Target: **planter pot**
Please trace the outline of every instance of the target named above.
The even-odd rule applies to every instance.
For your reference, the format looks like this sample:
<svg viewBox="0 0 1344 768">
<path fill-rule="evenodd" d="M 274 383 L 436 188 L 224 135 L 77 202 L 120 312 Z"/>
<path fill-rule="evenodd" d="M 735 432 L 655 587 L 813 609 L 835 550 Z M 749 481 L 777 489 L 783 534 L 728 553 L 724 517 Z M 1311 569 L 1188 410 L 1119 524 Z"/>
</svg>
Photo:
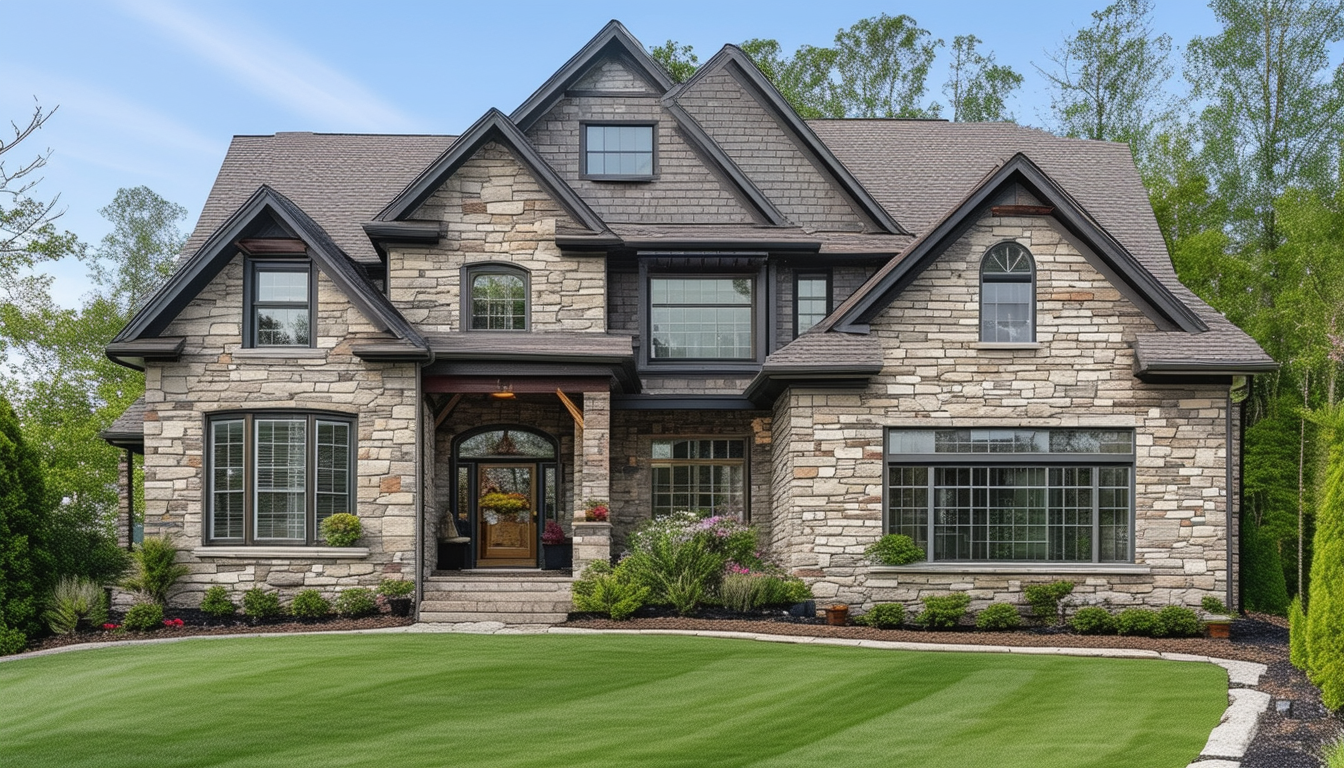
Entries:
<svg viewBox="0 0 1344 768">
<path fill-rule="evenodd" d="M 1230 633 L 1231 621 L 1210 621 L 1205 624 L 1206 637 L 1217 639 L 1230 639 Z"/>
<path fill-rule="evenodd" d="M 815 618 L 816 614 L 816 604 L 814 600 L 809 600 L 792 605 L 789 610 L 789 615 L 793 617 L 806 618 Z"/>
<path fill-rule="evenodd" d="M 826 620 L 828 625 L 837 626 L 843 626 L 847 624 L 849 613 L 849 606 L 844 604 L 831 605 L 825 609 Z"/>
<path fill-rule="evenodd" d="M 410 616 L 413 601 L 411 597 L 389 597 L 386 601 L 393 616 L 402 617 L 406 617 Z"/>
<path fill-rule="evenodd" d="M 573 546 L 571 541 L 560 544 L 543 544 L 543 569 L 548 570 L 557 570 L 573 568 Z"/>
</svg>

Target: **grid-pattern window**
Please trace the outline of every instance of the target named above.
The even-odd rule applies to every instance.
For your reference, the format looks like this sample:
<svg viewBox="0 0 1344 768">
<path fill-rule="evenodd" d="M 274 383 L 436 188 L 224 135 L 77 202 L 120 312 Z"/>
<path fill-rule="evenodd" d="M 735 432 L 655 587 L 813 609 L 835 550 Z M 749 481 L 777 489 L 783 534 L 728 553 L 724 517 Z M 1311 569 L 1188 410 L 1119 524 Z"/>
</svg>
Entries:
<svg viewBox="0 0 1344 768">
<path fill-rule="evenodd" d="M 682 511 L 689 511 L 729 516 L 746 521 L 746 458 L 745 441 L 738 439 L 681 439 L 677 440 L 654 440 L 652 446 L 653 514 L 657 516 Z"/>
<path fill-rule="evenodd" d="M 244 526 L 244 478 L 245 424 L 242 419 L 214 421 L 211 426 L 212 446 L 212 486 L 210 536 L 219 539 L 242 539 Z"/>
<path fill-rule="evenodd" d="M 654 126 L 650 124 L 585 125 L 585 174 L 591 176 L 636 177 L 652 177 L 654 173 Z"/>
<path fill-rule="evenodd" d="M 754 358 L 753 279 L 744 277 L 652 277 L 649 282 L 650 299 L 651 357 L 657 360 L 749 360 Z"/>
<path fill-rule="evenodd" d="M 1026 343 L 1034 340 L 1034 323 L 1035 307 L 1033 262 L 1028 250 L 1015 242 L 1003 242 L 991 249 L 984 257 L 981 267 L 980 341 L 985 342 L 1010 343 Z"/>
<path fill-rule="evenodd" d="M 927 549 L 932 560 L 1003 560 L 1073 562 L 1127 562 L 1131 557 L 1133 494 L 1131 488 L 1134 436 L 1130 430 L 975 429 L 971 430 L 893 430 L 888 433 L 887 532 L 907 535 Z"/>
<path fill-rule="evenodd" d="M 512 271 L 475 271 L 470 273 L 470 327 L 474 330 L 526 330 L 528 313 L 527 302 L 527 283 L 522 275 Z"/>
<path fill-rule="evenodd" d="M 829 275 L 824 273 L 798 273 L 795 282 L 795 337 L 805 332 L 823 320 L 831 311 Z"/>
<path fill-rule="evenodd" d="M 306 422 L 302 420 L 284 419 L 259 419 L 255 421 L 256 437 L 256 472 L 254 506 L 256 539 L 304 539 L 306 533 L 305 506 L 307 486 L 307 467 Z"/>
<path fill-rule="evenodd" d="M 253 282 L 251 316 L 253 346 L 309 346 L 312 340 L 312 311 L 310 288 L 310 269 L 305 265 L 276 265 L 254 264 L 252 271 Z"/>
<path fill-rule="evenodd" d="M 354 509 L 350 491 L 350 423 L 317 420 L 316 425 L 316 482 L 315 521 L 319 524 L 325 518 L 336 513 L 352 513 Z"/>
</svg>

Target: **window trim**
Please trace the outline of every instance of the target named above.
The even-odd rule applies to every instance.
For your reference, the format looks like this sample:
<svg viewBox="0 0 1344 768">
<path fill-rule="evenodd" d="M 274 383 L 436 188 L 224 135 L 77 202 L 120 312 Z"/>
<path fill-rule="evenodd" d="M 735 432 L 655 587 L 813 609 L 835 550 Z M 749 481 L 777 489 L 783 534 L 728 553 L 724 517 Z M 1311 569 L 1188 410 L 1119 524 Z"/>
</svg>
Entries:
<svg viewBox="0 0 1344 768">
<path fill-rule="evenodd" d="M 883 429 L 882 516 L 882 533 L 891 531 L 891 489 L 893 468 L 924 467 L 928 469 L 927 482 L 925 560 L 914 565 L 921 567 L 935 567 L 943 569 L 1030 566 L 1042 568 L 1058 566 L 1063 568 L 1129 566 L 1136 565 L 1137 529 L 1137 429 L 1124 426 L 1060 427 L 1032 427 L 1049 431 L 1074 431 L 1097 430 L 1130 432 L 1133 436 L 1130 453 L 938 453 L 900 454 L 890 450 L 890 439 L 893 432 L 958 429 L 963 427 L 942 425 L 889 427 Z M 1100 497 L 1098 492 L 1101 472 L 1093 471 L 1092 559 L 1087 561 L 998 559 L 935 559 L 934 469 L 938 467 L 992 467 L 1005 465 L 1031 467 L 1088 467 L 1094 470 L 1118 466 L 1128 468 L 1128 487 L 1129 501 L 1127 554 L 1125 560 L 1100 560 Z M 1019 425 L 969 427 L 973 429 L 1020 429 Z"/>
<path fill-rule="evenodd" d="M 328 410 L 279 408 L 275 409 L 234 409 L 209 412 L 203 415 L 202 464 L 203 469 L 202 488 L 201 542 L 204 547 L 326 547 L 316 523 L 317 481 L 317 422 L 340 422 L 348 424 L 350 437 L 347 488 L 354 514 L 358 515 L 358 415 Z M 256 421 L 266 419 L 305 419 L 305 536 L 304 540 L 292 539 L 259 538 L 255 536 L 256 454 Z M 216 422 L 243 421 L 244 436 L 243 453 L 243 533 L 241 537 L 213 537 L 214 453 L 213 427 Z"/>
<path fill-rule="evenodd" d="M 823 317 L 829 316 L 834 309 L 833 284 L 832 271 L 828 268 L 794 270 L 793 274 L 792 291 L 793 336 L 796 340 L 806 329 L 800 328 L 799 315 L 799 297 L 798 286 L 801 281 L 807 279 L 824 279 L 826 287 L 825 292 L 826 308 Z"/>
<path fill-rule="evenodd" d="M 263 258 L 247 256 L 244 261 L 242 348 L 281 352 L 287 350 L 316 348 L 318 335 L 317 318 L 317 272 L 314 268 L 311 259 L 273 258 Z M 306 272 L 308 277 L 309 342 L 305 345 L 260 345 L 256 343 L 255 313 L 257 274 L 262 271 Z M 267 302 L 262 306 L 289 306 L 295 303 Z"/>
<path fill-rule="evenodd" d="M 659 135 L 659 120 L 579 120 L 579 179 L 598 181 L 639 182 L 656 181 L 660 178 Z M 647 175 L 592 174 L 587 171 L 587 128 L 592 127 L 651 127 L 652 173 Z"/>
<path fill-rule="evenodd" d="M 650 435 L 644 454 L 650 458 L 648 484 L 650 491 L 650 501 L 649 506 L 650 518 L 660 517 L 655 510 L 656 483 L 653 469 L 657 466 L 667 465 L 676 466 L 699 466 L 703 465 L 726 466 L 741 464 L 743 481 L 743 524 L 750 524 L 752 518 L 751 469 L 752 457 L 750 436 L 717 434 L 667 435 Z M 739 459 L 653 459 L 652 444 L 657 441 L 667 441 L 671 442 L 717 440 L 741 441 L 743 445 L 743 456 Z"/>
<path fill-rule="evenodd" d="M 528 332 L 532 331 L 531 314 L 532 305 L 531 276 L 530 270 L 510 262 L 489 261 L 466 264 L 460 268 L 460 279 L 461 293 L 459 326 L 463 331 L 475 333 L 513 333 Z M 523 283 L 524 301 L 524 324 L 522 328 L 506 329 L 473 329 L 473 305 L 472 291 L 474 280 L 478 275 L 505 274 L 521 278 Z"/>
<path fill-rule="evenodd" d="M 1035 344 L 1037 340 L 1037 326 L 1038 296 L 1037 283 L 1038 271 L 1035 255 L 1027 246 L 1014 239 L 1006 239 L 995 243 L 981 255 L 978 271 L 977 341 L 981 344 L 1002 344 L 1008 346 L 1027 344 Z M 1002 283 L 1030 283 L 1029 339 L 1020 342 L 987 340 L 984 333 L 985 286 L 987 282 Z M 985 266 L 991 253 L 996 249 L 1005 244 L 1015 245 L 1025 250 L 1031 266 L 1030 280 L 1010 277 L 1003 277 L 986 280 Z"/>
<path fill-rule="evenodd" d="M 641 350 L 637 368 L 642 373 L 660 372 L 729 373 L 755 373 L 764 362 L 769 339 L 768 330 L 770 297 L 766 277 L 766 268 L 764 264 L 754 270 L 728 269 L 717 271 L 711 268 L 688 272 L 651 267 L 641 259 L 639 267 L 640 340 Z M 752 280 L 752 338 L 753 356 L 749 358 L 653 358 L 651 280 L 657 278 L 677 278 L 719 278 Z"/>
</svg>

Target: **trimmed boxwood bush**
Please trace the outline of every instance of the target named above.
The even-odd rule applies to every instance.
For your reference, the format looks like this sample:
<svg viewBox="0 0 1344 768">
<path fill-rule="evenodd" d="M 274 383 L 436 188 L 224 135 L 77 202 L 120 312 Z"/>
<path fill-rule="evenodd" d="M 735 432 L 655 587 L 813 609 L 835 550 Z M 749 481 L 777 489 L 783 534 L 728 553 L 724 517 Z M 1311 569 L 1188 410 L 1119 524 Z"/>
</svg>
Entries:
<svg viewBox="0 0 1344 768">
<path fill-rule="evenodd" d="M 1230 615 L 1227 606 L 1219 598 L 1209 595 L 1205 595 L 1201 601 L 1201 606 L 1203 610 L 1212 615 Z"/>
<path fill-rule="evenodd" d="M 638 584 L 631 577 L 625 561 L 615 568 L 603 561 L 595 561 L 586 567 L 580 579 L 573 583 L 573 602 L 577 611 L 607 614 L 612 620 L 625 620 L 646 603 L 650 593 L 649 587 Z"/>
<path fill-rule="evenodd" d="M 143 602 L 135 605 L 130 608 L 123 619 L 122 624 L 125 629 L 133 631 L 151 631 L 159 629 L 162 625 L 164 618 L 162 606 L 155 602 Z"/>
<path fill-rule="evenodd" d="M 318 619 L 327 616 L 331 611 L 331 604 L 317 589 L 305 589 L 296 594 L 290 606 L 290 612 L 296 617 L 304 619 Z"/>
<path fill-rule="evenodd" d="M 215 618 L 221 619 L 233 616 L 237 610 L 237 606 L 231 599 L 228 589 L 220 585 L 216 585 L 208 588 L 205 593 L 199 609 L 204 613 Z"/>
<path fill-rule="evenodd" d="M 1117 619 L 1110 612 L 1103 608 L 1095 606 L 1089 606 L 1078 609 L 1073 616 L 1070 623 L 1074 631 L 1086 635 L 1108 635 L 1117 633 Z"/>
<path fill-rule="evenodd" d="M 925 550 L 916 545 L 911 537 L 898 534 L 889 534 L 883 536 L 865 549 L 865 556 L 874 563 L 885 565 L 905 565 L 924 560 L 926 556 Z"/>
<path fill-rule="evenodd" d="M 868 613 L 855 621 L 868 626 L 880 629 L 892 629 L 899 628 L 904 622 L 907 608 L 901 603 L 884 603 L 875 605 Z"/>
<path fill-rule="evenodd" d="M 1073 582 L 1067 581 L 1061 581 L 1044 584 L 1036 584 L 1027 586 L 1024 590 L 1024 595 L 1027 601 L 1032 607 L 1033 614 L 1044 624 L 1051 625 L 1058 624 L 1060 620 L 1059 604 L 1061 600 L 1071 594 L 1075 586 Z"/>
<path fill-rule="evenodd" d="M 378 593 L 389 598 L 401 598 L 410 596 L 415 590 L 415 582 L 403 579 L 383 579 L 378 589 Z"/>
<path fill-rule="evenodd" d="M 1149 609 L 1139 608 L 1130 608 L 1122 611 L 1116 616 L 1116 625 L 1118 634 L 1131 636 L 1160 637 L 1163 633 L 1163 627 L 1157 612 Z"/>
<path fill-rule="evenodd" d="M 320 525 L 320 531 L 326 543 L 333 547 L 347 547 L 352 546 L 358 541 L 362 534 L 362 524 L 357 516 L 347 513 L 338 513 L 325 518 Z"/>
<path fill-rule="evenodd" d="M 27 648 L 27 637 L 22 631 L 15 629 L 7 629 L 0 625 L 0 656 L 16 654 L 21 652 Z"/>
<path fill-rule="evenodd" d="M 924 610 L 913 620 L 919 625 L 929 629 L 950 629 L 956 627 L 966 612 L 970 602 L 970 596 L 964 593 L 954 593 L 943 596 L 929 596 L 922 599 Z"/>
<path fill-rule="evenodd" d="M 245 616 L 254 619 L 266 619 L 282 615 L 283 611 L 279 598 L 278 593 L 268 591 L 260 587 L 254 587 L 244 593 L 242 603 L 242 609 Z"/>
<path fill-rule="evenodd" d="M 377 612 L 377 604 L 373 590 L 361 587 L 352 587 L 342 591 L 335 602 L 335 609 L 338 614 L 344 617 L 353 618 L 364 616 Z"/>
<path fill-rule="evenodd" d="M 1008 603 L 993 603 L 978 613 L 976 617 L 976 627 L 982 630 L 1001 631 L 1014 629 L 1021 625 L 1021 617 L 1016 607 Z"/>
<path fill-rule="evenodd" d="M 1157 612 L 1162 636 L 1175 637 L 1193 637 L 1200 636 L 1203 632 L 1203 625 L 1194 611 L 1188 607 L 1176 605 L 1169 605 Z"/>
</svg>

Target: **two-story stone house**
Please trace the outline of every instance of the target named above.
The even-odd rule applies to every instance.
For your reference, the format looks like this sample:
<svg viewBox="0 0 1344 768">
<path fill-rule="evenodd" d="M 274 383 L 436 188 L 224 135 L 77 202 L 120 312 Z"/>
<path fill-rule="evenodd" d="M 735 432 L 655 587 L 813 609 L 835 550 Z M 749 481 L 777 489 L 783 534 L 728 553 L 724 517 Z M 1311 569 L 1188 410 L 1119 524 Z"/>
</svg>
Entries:
<svg viewBox="0 0 1344 768">
<path fill-rule="evenodd" d="M 543 523 L 558 520 L 575 535 L 576 566 L 620 553 L 623 537 L 642 520 L 682 508 L 734 515 L 759 527 L 769 555 L 811 582 L 818 597 L 860 605 L 970 588 L 977 599 L 1019 599 L 1022 583 L 1070 577 L 1084 601 L 1195 605 L 1207 593 L 1235 601 L 1235 514 L 1239 393 L 1250 375 L 1275 368 L 1257 344 L 1179 283 L 1126 145 L 1066 139 L 1011 124 L 801 119 L 741 51 L 730 45 L 676 85 L 619 23 L 611 22 L 510 115 L 492 109 L 460 136 L 292 134 L 235 137 L 177 271 L 106 350 L 112 359 L 146 372 L 146 396 L 107 435 L 145 458 L 145 532 L 175 534 L 193 571 L 178 601 L 190 605 L 209 584 L 337 589 L 399 572 L 420 582 L 423 620 L 554 620 L 564 607 L 567 574 L 549 580 L 550 597 L 513 585 L 533 602 L 483 603 L 467 583 L 502 585 L 536 567 Z M 874 568 L 861 553 L 884 532 L 906 533 L 928 550 L 925 564 Z M 356 548 L 323 547 L 317 525 L 335 511 L 357 513 L 366 533 Z M 489 493 L 521 493 L 528 513 L 502 516 L 479 502 Z M 574 522 L 594 499 L 610 499 L 611 522 Z"/>
</svg>

